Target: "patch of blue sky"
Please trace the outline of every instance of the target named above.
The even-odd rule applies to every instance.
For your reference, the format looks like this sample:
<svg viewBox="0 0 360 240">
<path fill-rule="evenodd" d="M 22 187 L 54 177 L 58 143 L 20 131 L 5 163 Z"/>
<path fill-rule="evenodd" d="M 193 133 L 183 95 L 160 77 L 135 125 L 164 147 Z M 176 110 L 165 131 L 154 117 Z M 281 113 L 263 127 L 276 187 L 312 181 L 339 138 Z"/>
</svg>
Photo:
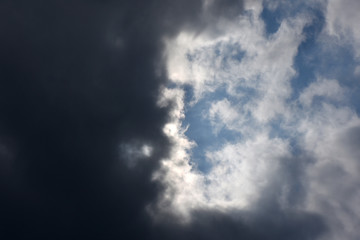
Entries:
<svg viewBox="0 0 360 240">
<path fill-rule="evenodd" d="M 312 11 L 319 11 L 324 8 L 321 2 L 298 0 L 287 1 L 277 0 L 265 0 L 263 3 L 263 11 L 261 16 L 267 26 L 267 30 L 271 30 L 267 33 L 271 35 L 271 32 L 275 32 L 276 26 L 279 27 L 283 19 L 287 18 L 291 18 L 300 14 L 306 14 Z"/>
<path fill-rule="evenodd" d="M 351 100 L 351 106 L 355 108 L 358 113 L 360 112 L 359 75 L 354 74 L 356 69 L 359 65 L 359 60 L 356 59 L 355 54 L 350 44 L 338 41 L 335 37 L 328 36 L 326 40 L 322 39 L 319 40 L 319 37 L 323 32 L 325 25 L 325 19 L 323 11 L 317 8 L 310 8 L 305 5 L 302 5 L 303 10 L 298 11 L 306 11 L 308 15 L 312 17 L 312 21 L 303 29 L 304 40 L 300 45 L 298 49 L 298 53 L 294 60 L 294 67 L 298 74 L 292 79 L 291 84 L 293 91 L 292 97 L 288 101 L 290 102 L 298 98 L 302 91 L 319 77 L 338 80 L 340 85 L 351 89 L 349 97 Z M 270 35 L 276 32 L 283 18 L 290 13 L 284 10 L 284 4 L 274 10 L 271 10 L 265 6 L 261 16 L 265 22 L 267 35 Z"/>
<path fill-rule="evenodd" d="M 251 100 L 255 98 L 259 97 L 259 93 L 256 89 L 252 87 L 248 87 L 241 84 L 242 79 L 239 79 L 239 84 L 236 86 L 228 86 L 232 88 L 227 91 L 231 91 L 227 97 L 229 100 L 235 104 L 245 104 L 247 103 Z"/>
<path fill-rule="evenodd" d="M 291 80 L 293 94 L 289 101 L 299 98 L 298 97 L 301 92 L 319 77 L 330 79 L 336 79 L 342 87 L 345 87 L 351 89 L 349 97 L 351 100 L 351 106 L 359 113 L 360 109 L 359 84 L 359 77 L 354 74 L 355 70 L 359 63 L 355 56 L 351 45 L 345 43 L 339 44 L 336 40 L 330 37 L 326 40 L 319 40 L 318 36 L 322 33 L 325 22 L 322 12 L 318 11 L 313 11 L 314 19 L 309 25 L 304 28 L 303 33 L 306 38 L 299 46 L 297 56 L 295 57 L 294 66 L 297 72 L 297 76 Z"/>
<path fill-rule="evenodd" d="M 290 1 L 278 2 L 280 4 L 276 4 L 276 0 L 268 0 L 263 2 L 263 9 L 260 15 L 261 19 L 263 20 L 265 25 L 266 34 L 269 38 L 272 34 L 276 33 L 284 19 L 291 18 L 298 15 L 306 12 L 307 13 L 313 11 L 319 11 L 320 6 L 315 6 L 313 5 L 309 6 L 305 1 L 301 0 L 294 0 Z M 277 7 L 273 7 L 275 2 L 276 6 Z"/>
<path fill-rule="evenodd" d="M 311 84 L 319 76 L 331 79 L 341 80 L 340 84 L 348 86 L 352 88 L 358 88 L 357 79 L 359 77 L 354 75 L 355 69 L 359 63 L 354 61 L 355 57 L 350 45 L 346 45 L 334 44 L 333 48 L 328 48 L 323 46 L 324 43 L 318 40 L 319 35 L 321 34 L 325 25 L 325 21 L 324 12 L 320 10 L 320 6 L 313 5 L 309 6 L 299 1 L 293 1 L 291 7 L 287 4 L 279 4 L 277 8 L 273 9 L 269 7 L 269 2 L 265 2 L 261 16 L 265 24 L 266 32 L 268 36 L 276 32 L 280 25 L 282 20 L 290 15 L 295 15 L 301 12 L 305 12 L 312 17 L 311 23 L 306 26 L 303 31 L 305 39 L 299 46 L 297 55 L 294 62 L 294 67 L 298 74 L 292 79 L 292 83 L 293 94 L 289 101 L 297 99 L 302 90 Z M 359 99 L 358 94 L 354 94 L 353 99 Z"/>
<path fill-rule="evenodd" d="M 305 12 L 312 17 L 312 21 L 304 27 L 303 32 L 305 38 L 298 48 L 298 53 L 294 60 L 294 67 L 298 74 L 292 79 L 291 84 L 293 93 L 290 99 L 288 99 L 288 105 L 297 99 L 303 90 L 316 80 L 317 76 L 321 76 L 326 78 L 333 79 L 342 78 L 350 72 L 354 72 L 356 65 L 351 60 L 355 58 L 348 52 L 349 48 L 345 48 L 338 46 L 337 50 L 332 49 L 333 53 L 327 53 L 327 51 L 323 46 L 321 41 L 318 41 L 318 38 L 322 32 L 325 25 L 325 19 L 323 11 L 315 6 L 310 7 L 300 1 L 292 1 L 290 6 L 287 4 L 280 4 L 277 8 L 273 9 L 269 8 L 269 5 L 265 2 L 261 17 L 264 21 L 266 33 L 268 37 L 277 32 L 283 19 Z M 290 149 L 293 155 L 300 155 L 302 151 L 297 142 L 298 137 L 295 132 L 291 131 L 292 128 L 288 126 L 281 117 L 277 117 L 269 123 L 270 131 L 269 138 L 280 138 L 289 141 Z M 322 103 L 327 102 L 336 106 L 341 104 L 334 101 L 330 101 L 321 97 L 315 96 L 313 100 L 312 108 L 316 109 L 321 107 Z M 298 106 L 300 111 L 302 111 L 301 106 Z"/>
<path fill-rule="evenodd" d="M 337 79 L 341 85 L 349 87 L 354 87 L 358 86 L 358 81 L 359 77 L 354 74 L 355 70 L 359 63 L 356 59 L 354 52 L 351 46 L 346 44 L 342 45 L 334 44 L 331 49 L 321 49 L 323 50 L 318 57 L 317 66 L 317 71 L 323 76 L 330 79 Z"/>
<path fill-rule="evenodd" d="M 188 127 L 186 135 L 189 139 L 196 142 L 196 146 L 192 149 L 191 156 L 191 160 L 197 167 L 201 171 L 205 173 L 211 169 L 211 164 L 206 161 L 206 152 L 216 150 L 220 148 L 226 143 L 239 141 L 242 135 L 238 132 L 229 130 L 226 127 L 222 128 L 217 132 L 214 131 L 214 127 L 211 122 L 207 117 L 207 112 L 210 108 L 212 103 L 224 99 L 227 95 L 225 88 L 220 88 L 216 91 L 199 100 L 196 104 L 192 106 L 188 105 L 185 110 L 185 118 L 183 121 L 183 127 Z M 190 103 L 193 97 L 193 90 L 189 85 L 184 88 L 185 92 L 185 102 Z"/>
<path fill-rule="evenodd" d="M 240 62 L 243 58 L 244 57 L 246 52 L 242 50 L 241 46 L 237 43 L 218 43 L 215 48 L 215 52 L 217 57 L 221 57 L 224 61 L 231 60 L 229 59 L 234 60 Z"/>
<path fill-rule="evenodd" d="M 324 26 L 325 22 L 323 14 L 319 11 L 313 11 L 314 16 L 314 20 L 302 30 L 305 37 L 305 39 L 298 48 L 298 53 L 294 61 L 294 67 L 297 72 L 297 77 L 293 78 L 291 83 L 293 91 L 293 95 L 291 100 L 298 98 L 298 97 L 302 90 L 308 86 L 312 82 L 316 80 L 316 75 L 319 70 L 319 64 L 323 57 L 320 49 L 321 47 L 317 41 L 317 39 L 322 30 Z"/>
<path fill-rule="evenodd" d="M 182 90 L 183 89 L 185 94 L 184 96 L 184 100 L 185 104 L 190 103 L 194 98 L 194 93 L 193 88 L 190 84 L 186 84 L 182 86 Z"/>
<path fill-rule="evenodd" d="M 321 75 L 326 77 L 326 78 L 338 80 L 340 86 L 344 87 L 349 90 L 347 98 L 348 97 L 350 101 L 349 105 L 360 115 L 360 88 L 359 83 L 360 77 L 355 74 L 355 70 L 359 63 L 357 61 L 351 46 L 343 46 L 339 47 L 331 54 L 325 60 L 321 67 Z"/>
<path fill-rule="evenodd" d="M 275 33 L 276 33 L 280 26 L 281 22 L 281 13 L 280 15 L 281 10 L 277 8 L 277 9 L 274 10 L 270 9 L 265 5 L 262 12 L 260 16 L 263 20 L 265 25 L 265 28 L 267 36 L 271 35 Z"/>
</svg>

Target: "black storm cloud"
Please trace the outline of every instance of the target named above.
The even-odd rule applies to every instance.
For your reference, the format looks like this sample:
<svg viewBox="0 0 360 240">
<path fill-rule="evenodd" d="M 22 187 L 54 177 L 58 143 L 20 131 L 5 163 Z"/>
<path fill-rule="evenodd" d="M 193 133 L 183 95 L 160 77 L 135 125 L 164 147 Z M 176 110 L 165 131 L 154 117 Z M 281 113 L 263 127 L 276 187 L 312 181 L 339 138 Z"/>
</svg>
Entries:
<svg viewBox="0 0 360 240">
<path fill-rule="evenodd" d="M 205 10 L 201 0 L 108 1 L 56 0 L 2 0 L 0 4 L 0 199 L 0 239 L 32 239 L 40 237 L 53 239 L 167 239 L 313 239 L 326 229 L 320 217 L 298 212 L 289 213 L 278 210 L 275 203 L 259 214 L 252 215 L 245 221 L 236 216 L 214 211 L 203 210 L 193 213 L 195 219 L 189 224 L 181 224 L 171 218 L 164 222 L 155 222 L 145 209 L 148 205 L 157 201 L 163 190 L 161 183 L 151 181 L 152 175 L 159 167 L 160 160 L 168 155 L 172 144 L 162 130 L 168 119 L 171 106 L 161 109 L 156 105 L 161 85 L 168 84 L 163 56 L 164 46 L 163 39 L 176 34 L 183 29 L 199 31 L 221 18 L 230 18 L 242 9 L 242 2 L 214 0 Z M 148 160 L 129 168 L 127 161 L 133 156 L 121 154 L 121 145 L 144 142 L 151 146 L 152 153 Z"/>
</svg>

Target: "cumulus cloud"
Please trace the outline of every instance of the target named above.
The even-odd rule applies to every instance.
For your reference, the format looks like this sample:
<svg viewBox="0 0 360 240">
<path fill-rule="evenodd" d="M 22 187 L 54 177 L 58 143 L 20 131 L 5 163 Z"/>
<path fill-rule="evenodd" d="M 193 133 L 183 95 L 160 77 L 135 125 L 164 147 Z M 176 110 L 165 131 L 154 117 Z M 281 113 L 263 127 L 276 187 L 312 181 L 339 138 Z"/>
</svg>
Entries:
<svg viewBox="0 0 360 240">
<path fill-rule="evenodd" d="M 303 28 L 309 19 L 302 17 L 295 18 L 283 21 L 278 31 L 269 39 L 264 33 L 264 24 L 259 16 L 261 12 L 261 5 L 256 7 L 250 4 L 249 16 L 237 19 L 236 23 L 228 24 L 224 33 L 217 37 L 209 36 L 205 34 L 195 37 L 184 33 L 168 44 L 168 65 L 169 77 L 178 84 L 191 84 L 194 88 L 194 100 L 198 101 L 205 92 L 212 92 L 220 86 L 224 85 L 230 95 L 249 97 L 253 99 L 244 104 L 243 108 L 248 110 L 259 121 L 268 121 L 285 110 L 284 102 L 291 95 L 290 79 L 295 75 L 295 71 L 292 67 L 292 62 L 297 52 L 297 48 L 303 38 L 301 34 Z M 236 90 L 240 88 L 254 90 L 256 94 L 248 94 Z"/>
<path fill-rule="evenodd" d="M 193 91 L 192 99 L 185 105 L 180 121 L 186 117 L 186 109 L 203 105 L 210 106 L 204 111 L 202 121 L 211 123 L 212 129 L 207 129 L 218 135 L 224 129 L 237 134 L 238 138 L 201 150 L 194 144 L 184 146 L 184 154 L 182 164 L 167 169 L 164 179 L 174 197 L 170 198 L 171 212 L 196 212 L 196 209 L 216 209 L 222 212 L 229 213 L 239 209 L 248 213 L 239 216 L 252 216 L 265 213 L 270 209 L 285 213 L 296 210 L 307 214 L 311 212 L 320 216 L 329 229 L 321 239 L 357 239 L 356 229 L 358 214 L 356 201 L 359 169 L 357 165 L 358 151 L 353 148 L 358 138 L 358 115 L 350 102 L 350 91 L 343 79 L 328 78 L 315 71 L 312 79 L 305 79 L 296 71 L 302 69 L 297 56 L 300 50 L 304 51 L 305 46 L 319 39 L 310 40 L 309 29 L 313 28 L 318 16 L 311 16 L 315 13 L 320 14 L 327 5 L 325 31 L 320 37 L 319 44 L 333 41 L 328 34 L 347 38 L 356 43 L 356 30 L 352 30 L 353 14 L 346 15 L 348 6 L 342 6 L 335 12 L 342 14 L 333 14 L 337 1 L 331 1 L 327 4 L 321 1 L 312 1 L 294 16 L 284 14 L 276 32 L 267 35 L 261 14 L 263 10 L 262 1 L 252 1 L 245 4 L 245 14 L 222 27 L 221 22 L 211 30 L 198 34 L 185 31 L 166 42 L 167 70 L 170 78 L 180 90 L 184 86 L 190 86 Z M 205 151 L 204 159 L 210 166 L 210 170 L 201 173 L 191 159 L 192 151 Z M 183 188 L 181 178 L 172 176 L 172 172 L 180 172 L 185 176 L 192 176 L 192 183 Z M 271 12 L 279 11 L 285 6 L 292 8 L 288 4 L 279 1 L 269 6 Z M 191 131 L 191 125 L 177 131 L 184 141 L 193 142 L 187 136 L 186 131 Z M 190 196 L 188 192 L 197 192 L 196 197 Z M 343 194 L 336 194 L 337 189 L 343 189 Z M 344 202 L 345 195 L 349 196 L 349 201 Z M 344 30 L 355 32 L 346 35 Z M 357 9 L 356 3 L 352 3 L 353 9 Z M 317 8 L 321 9 L 320 13 L 313 10 Z M 293 83 L 300 80 L 306 83 Z M 166 162 L 172 162 L 170 157 Z"/>
</svg>

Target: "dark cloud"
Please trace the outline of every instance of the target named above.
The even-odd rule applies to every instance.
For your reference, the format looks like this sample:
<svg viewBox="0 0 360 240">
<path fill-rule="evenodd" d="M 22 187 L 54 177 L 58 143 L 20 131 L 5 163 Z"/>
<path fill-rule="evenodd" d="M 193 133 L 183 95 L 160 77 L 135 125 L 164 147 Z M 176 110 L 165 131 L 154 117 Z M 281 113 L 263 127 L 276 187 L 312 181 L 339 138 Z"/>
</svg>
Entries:
<svg viewBox="0 0 360 240">
<path fill-rule="evenodd" d="M 158 230 L 153 236 L 157 239 L 208 239 L 212 240 L 219 239 L 237 239 L 258 240 L 267 239 L 271 240 L 286 239 L 296 240 L 311 239 L 316 239 L 326 228 L 320 217 L 316 215 L 306 214 L 299 212 L 264 212 L 258 215 L 250 214 L 243 212 L 234 212 L 230 215 L 215 211 L 198 211 L 193 213 L 193 221 L 190 225 L 164 224 Z"/>
<path fill-rule="evenodd" d="M 156 105 L 160 84 L 167 84 L 162 55 L 162 37 L 174 35 L 182 28 L 198 30 L 222 16 L 234 15 L 234 9 L 242 9 L 239 1 L 214 1 L 204 13 L 200 0 L 115 1 L 17 0 L 5 0 L 0 3 L 0 174 L 0 220 L 0 238 L 5 239 L 28 239 L 32 237 L 45 237 L 51 239 L 77 238 L 82 237 L 100 239 L 240 239 L 264 239 L 265 234 L 273 234 L 276 238 L 270 237 L 265 239 L 297 239 L 298 226 L 303 234 L 317 235 L 322 228 L 314 228 L 308 224 L 321 225 L 321 220 L 313 216 L 287 216 L 271 225 L 269 220 L 255 229 L 243 224 L 241 220 L 219 213 L 206 211 L 194 213 L 195 219 L 194 224 L 185 226 L 174 223 L 154 225 L 144 208 L 156 199 L 162 188 L 159 184 L 150 181 L 152 173 L 156 170 L 160 159 L 168 154 L 170 143 L 161 131 L 168 118 L 168 108 L 159 109 Z M 151 157 L 131 168 L 128 167 L 129 156 L 122 156 L 120 147 L 135 142 L 139 145 L 143 142 L 151 145 L 153 149 Z M 282 223 L 289 227 L 282 231 Z"/>
</svg>

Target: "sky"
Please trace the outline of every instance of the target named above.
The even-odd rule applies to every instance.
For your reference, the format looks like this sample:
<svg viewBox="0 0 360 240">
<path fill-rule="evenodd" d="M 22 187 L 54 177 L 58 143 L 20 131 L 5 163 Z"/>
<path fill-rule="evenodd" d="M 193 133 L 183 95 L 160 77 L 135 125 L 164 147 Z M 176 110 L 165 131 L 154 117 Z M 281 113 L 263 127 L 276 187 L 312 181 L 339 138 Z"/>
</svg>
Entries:
<svg viewBox="0 0 360 240">
<path fill-rule="evenodd" d="M 360 210 L 360 31 L 358 27 L 360 4 L 359 0 L 181 0 L 131 0 L 2 0 L 0 7 L 0 239 L 171 239 L 320 240 L 359 240 Z"/>
</svg>

